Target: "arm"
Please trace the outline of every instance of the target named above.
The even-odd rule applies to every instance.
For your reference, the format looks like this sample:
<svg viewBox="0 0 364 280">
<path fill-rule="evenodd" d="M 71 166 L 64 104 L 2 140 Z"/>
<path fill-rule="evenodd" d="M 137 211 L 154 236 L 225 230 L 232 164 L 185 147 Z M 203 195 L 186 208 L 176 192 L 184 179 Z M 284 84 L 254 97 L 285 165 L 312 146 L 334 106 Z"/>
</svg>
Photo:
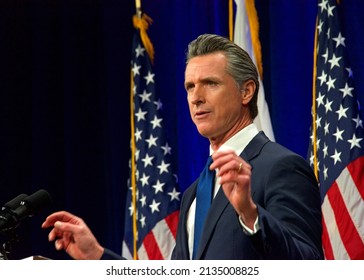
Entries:
<svg viewBox="0 0 364 280">
<path fill-rule="evenodd" d="M 61 212 L 56 212 L 48 216 L 42 225 L 42 228 L 46 228 L 53 227 L 48 236 L 49 241 L 55 241 L 55 246 L 58 251 L 64 249 L 73 259 L 95 260 L 100 259 L 104 253 L 104 249 L 98 242 L 91 231 L 82 219 L 66 211 L 59 211 Z"/>
<path fill-rule="evenodd" d="M 320 198 L 318 185 L 312 171 L 304 159 L 296 155 L 292 155 L 282 157 L 275 161 L 270 168 L 266 168 L 265 184 L 261 181 L 263 191 L 260 198 L 256 198 L 258 206 L 260 228 L 261 228 L 260 234 L 256 239 L 252 239 L 256 247 L 260 248 L 264 256 L 268 258 L 293 259 L 323 259 L 321 237 L 322 231 Z"/>
<path fill-rule="evenodd" d="M 258 217 L 260 231 L 249 238 L 263 259 L 322 259 L 321 240 L 321 224 L 320 201 L 317 183 L 309 167 L 302 158 L 291 153 L 269 158 L 262 158 L 252 162 L 256 173 L 252 175 L 251 166 L 232 152 L 217 152 L 213 157 L 214 163 L 210 168 L 219 168 L 220 182 L 226 196 L 246 226 L 251 227 L 251 222 Z M 254 181 L 254 202 L 251 195 L 252 191 L 252 177 Z M 240 162 L 243 162 L 242 167 L 239 171 Z M 244 211 L 248 212 L 244 219 Z M 272 150 L 268 153 L 272 156 Z"/>
</svg>

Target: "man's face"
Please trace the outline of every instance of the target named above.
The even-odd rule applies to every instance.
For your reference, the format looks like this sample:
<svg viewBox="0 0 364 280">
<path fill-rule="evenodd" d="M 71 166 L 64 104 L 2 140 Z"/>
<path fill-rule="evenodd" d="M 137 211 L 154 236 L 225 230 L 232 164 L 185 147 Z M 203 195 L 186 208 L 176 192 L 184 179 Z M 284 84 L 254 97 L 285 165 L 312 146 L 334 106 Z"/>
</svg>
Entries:
<svg viewBox="0 0 364 280">
<path fill-rule="evenodd" d="M 185 75 L 185 88 L 187 92 L 187 98 L 191 117 L 197 128 L 200 134 L 214 141 L 223 143 L 234 134 L 241 129 L 241 120 L 244 113 L 244 108 L 242 104 L 242 94 L 234 79 L 226 71 L 226 58 L 223 53 L 218 52 L 192 58 L 186 66 Z"/>
</svg>

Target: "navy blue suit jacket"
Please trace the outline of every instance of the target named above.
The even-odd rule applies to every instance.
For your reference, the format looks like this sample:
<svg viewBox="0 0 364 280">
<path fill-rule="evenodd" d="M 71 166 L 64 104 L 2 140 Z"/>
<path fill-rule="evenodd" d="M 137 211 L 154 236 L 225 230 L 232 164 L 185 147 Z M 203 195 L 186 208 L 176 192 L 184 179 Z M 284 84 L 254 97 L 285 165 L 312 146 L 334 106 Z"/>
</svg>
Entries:
<svg viewBox="0 0 364 280">
<path fill-rule="evenodd" d="M 306 161 L 300 156 L 290 151 L 277 143 L 270 141 L 261 131 L 248 145 L 240 156 L 252 166 L 252 176 L 251 181 L 252 197 L 258 208 L 260 230 L 256 234 L 249 236 L 244 233 L 236 212 L 227 199 L 221 187 L 212 203 L 205 222 L 199 248 L 196 259 L 322 259 L 321 232 L 322 234 L 320 198 L 317 182 L 312 170 Z M 184 193 L 182 200 L 175 248 L 172 255 L 172 259 L 189 259 L 188 240 L 186 228 L 187 213 L 195 197 L 197 183 L 197 179 Z"/>
</svg>

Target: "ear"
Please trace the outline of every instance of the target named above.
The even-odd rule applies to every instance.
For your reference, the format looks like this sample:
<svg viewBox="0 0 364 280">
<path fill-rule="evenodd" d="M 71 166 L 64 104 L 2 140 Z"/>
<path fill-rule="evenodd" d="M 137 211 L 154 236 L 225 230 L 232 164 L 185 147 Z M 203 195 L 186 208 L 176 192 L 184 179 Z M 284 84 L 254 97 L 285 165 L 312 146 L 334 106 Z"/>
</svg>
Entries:
<svg viewBox="0 0 364 280">
<path fill-rule="evenodd" d="M 254 81 L 253 80 L 249 80 L 245 82 L 242 85 L 241 94 L 242 92 L 242 104 L 246 105 L 247 104 L 248 104 L 253 97 L 256 89 L 256 85 Z"/>
</svg>

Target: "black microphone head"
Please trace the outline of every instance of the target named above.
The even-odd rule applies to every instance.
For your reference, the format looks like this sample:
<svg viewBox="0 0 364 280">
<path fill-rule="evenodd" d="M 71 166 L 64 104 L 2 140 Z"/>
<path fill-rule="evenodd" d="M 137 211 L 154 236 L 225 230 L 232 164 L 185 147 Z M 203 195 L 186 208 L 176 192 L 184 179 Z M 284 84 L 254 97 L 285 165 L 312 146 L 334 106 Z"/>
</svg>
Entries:
<svg viewBox="0 0 364 280">
<path fill-rule="evenodd" d="M 20 205 L 21 201 L 22 201 L 29 195 L 25 194 L 21 194 L 6 203 L 3 207 L 3 210 L 6 209 L 14 210 L 18 208 Z"/>
<path fill-rule="evenodd" d="M 26 206 L 28 210 L 28 214 L 30 215 L 34 215 L 41 211 L 44 208 L 48 206 L 52 203 L 52 200 L 50 195 L 46 190 L 42 189 L 38 190 L 38 191 L 27 197 L 22 200 L 21 204 Z"/>
<path fill-rule="evenodd" d="M 20 206 L 25 198 L 29 197 L 25 194 L 21 194 L 19 195 L 8 202 L 1 208 L 0 217 L 0 233 L 8 232 L 9 231 L 17 226 L 19 220 L 16 214 L 17 210 L 25 207 Z"/>
</svg>

